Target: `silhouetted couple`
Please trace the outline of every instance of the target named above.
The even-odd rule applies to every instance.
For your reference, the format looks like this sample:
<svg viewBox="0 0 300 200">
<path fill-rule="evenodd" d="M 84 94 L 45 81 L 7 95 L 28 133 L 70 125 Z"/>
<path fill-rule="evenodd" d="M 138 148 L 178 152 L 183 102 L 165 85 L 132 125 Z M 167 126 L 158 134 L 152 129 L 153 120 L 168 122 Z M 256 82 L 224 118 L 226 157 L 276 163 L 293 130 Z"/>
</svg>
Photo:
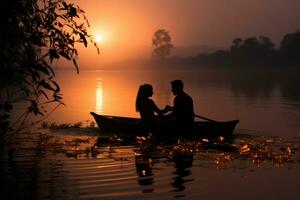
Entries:
<svg viewBox="0 0 300 200">
<path fill-rule="evenodd" d="M 172 92 L 175 96 L 173 106 L 168 105 L 162 110 L 157 107 L 154 101 L 150 98 L 153 94 L 153 87 L 149 84 L 145 84 L 140 86 L 136 99 L 136 111 L 140 112 L 142 126 L 148 131 L 154 131 L 162 128 L 171 128 L 178 131 L 187 130 L 192 127 L 194 120 L 193 100 L 189 95 L 185 93 L 183 89 L 184 87 L 182 80 L 175 80 L 171 82 L 171 86 Z"/>
</svg>

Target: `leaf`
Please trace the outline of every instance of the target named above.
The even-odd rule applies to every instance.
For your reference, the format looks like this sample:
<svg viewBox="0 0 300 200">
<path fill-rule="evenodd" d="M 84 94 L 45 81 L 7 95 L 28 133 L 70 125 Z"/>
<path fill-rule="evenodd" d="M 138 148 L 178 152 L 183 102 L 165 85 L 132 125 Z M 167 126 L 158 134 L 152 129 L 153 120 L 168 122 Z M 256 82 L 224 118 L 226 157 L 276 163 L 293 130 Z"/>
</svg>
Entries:
<svg viewBox="0 0 300 200">
<path fill-rule="evenodd" d="M 48 83 L 44 81 L 42 81 L 41 84 L 44 88 L 55 92 L 56 90 Z"/>
<path fill-rule="evenodd" d="M 48 72 L 47 67 L 37 64 L 38 65 L 33 65 L 33 68 L 38 71 L 42 72 L 48 75 L 50 75 L 49 70 Z"/>
<path fill-rule="evenodd" d="M 53 96 L 56 97 L 54 98 L 60 100 L 63 99 L 61 96 L 57 95 Z"/>
<path fill-rule="evenodd" d="M 27 68 L 28 70 L 31 74 L 32 82 L 35 82 L 40 79 L 40 75 L 30 67 Z"/>
<path fill-rule="evenodd" d="M 30 100 L 31 104 L 32 105 L 28 107 L 28 112 L 34 113 L 36 115 L 40 114 L 41 115 L 45 115 L 39 110 L 38 105 L 38 103 L 34 100 Z"/>
<path fill-rule="evenodd" d="M 45 66 L 47 66 L 48 70 L 50 70 L 52 75 L 55 76 L 55 73 L 51 66 L 45 61 L 44 60 L 42 61 Z"/>
<path fill-rule="evenodd" d="M 50 58 L 50 59 L 52 63 L 53 58 L 58 59 L 60 57 L 55 49 L 51 49 L 49 50 Z"/>
<path fill-rule="evenodd" d="M 64 99 L 59 95 L 61 94 L 55 94 L 53 95 L 54 101 L 58 102 L 63 105 L 66 105 L 60 100 Z"/>
<path fill-rule="evenodd" d="M 84 46 L 87 47 L 87 41 L 85 35 L 81 33 L 79 33 L 80 37 L 80 41 L 84 43 Z"/>
<path fill-rule="evenodd" d="M 78 17 L 77 13 L 77 9 L 75 7 L 71 6 L 69 8 L 69 14 L 72 18 L 73 17 L 77 16 Z"/>
<path fill-rule="evenodd" d="M 56 86 L 55 94 L 56 92 L 57 94 L 60 90 L 60 86 L 54 81 L 51 82 Z"/>
<path fill-rule="evenodd" d="M 69 60 L 71 60 L 70 56 L 65 52 L 64 51 L 60 51 L 59 54 L 65 58 Z"/>
<path fill-rule="evenodd" d="M 47 98 L 45 99 L 48 99 L 49 101 L 48 95 L 42 90 L 39 91 Z"/>
<path fill-rule="evenodd" d="M 72 60 L 75 67 L 76 67 L 77 73 L 78 75 L 79 73 L 79 67 L 74 57 Z"/>
<path fill-rule="evenodd" d="M 69 8 L 68 7 L 67 3 L 63 1 L 62 3 L 65 9 Z"/>
</svg>

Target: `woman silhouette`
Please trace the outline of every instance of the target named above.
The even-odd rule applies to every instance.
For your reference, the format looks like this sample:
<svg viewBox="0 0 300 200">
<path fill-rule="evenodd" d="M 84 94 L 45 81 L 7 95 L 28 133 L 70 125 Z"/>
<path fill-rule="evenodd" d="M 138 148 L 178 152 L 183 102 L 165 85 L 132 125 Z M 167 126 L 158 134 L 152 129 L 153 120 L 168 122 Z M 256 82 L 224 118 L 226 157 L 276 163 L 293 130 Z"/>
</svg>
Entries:
<svg viewBox="0 0 300 200">
<path fill-rule="evenodd" d="M 159 120 L 158 116 L 154 113 L 160 115 L 164 114 L 164 112 L 158 108 L 154 102 L 150 97 L 152 97 L 153 93 L 153 89 L 151 85 L 149 84 L 145 84 L 140 86 L 137 94 L 136 101 L 136 111 L 140 113 L 142 126 L 146 128 L 148 130 L 152 130 L 156 128 L 158 124 Z"/>
</svg>

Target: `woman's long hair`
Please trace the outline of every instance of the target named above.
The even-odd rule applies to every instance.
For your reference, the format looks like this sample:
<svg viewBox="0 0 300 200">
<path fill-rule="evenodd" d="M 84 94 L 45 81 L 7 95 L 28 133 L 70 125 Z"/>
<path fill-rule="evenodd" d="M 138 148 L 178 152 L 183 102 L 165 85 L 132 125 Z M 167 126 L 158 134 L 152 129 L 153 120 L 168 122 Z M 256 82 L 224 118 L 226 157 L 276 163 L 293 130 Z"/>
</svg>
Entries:
<svg viewBox="0 0 300 200">
<path fill-rule="evenodd" d="M 137 94 L 136 101 L 136 105 L 135 103 L 136 109 L 137 113 L 138 112 L 140 111 L 142 106 L 142 102 L 146 99 L 150 97 L 150 94 L 152 91 L 153 90 L 151 85 L 149 84 L 144 84 L 140 86 Z"/>
</svg>

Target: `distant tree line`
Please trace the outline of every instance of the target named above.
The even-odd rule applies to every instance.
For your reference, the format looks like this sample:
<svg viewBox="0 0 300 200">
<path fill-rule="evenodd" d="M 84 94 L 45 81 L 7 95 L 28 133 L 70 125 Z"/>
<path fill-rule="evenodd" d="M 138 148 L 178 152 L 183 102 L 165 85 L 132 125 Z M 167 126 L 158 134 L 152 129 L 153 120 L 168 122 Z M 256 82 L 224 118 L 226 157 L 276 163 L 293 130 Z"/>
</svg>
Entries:
<svg viewBox="0 0 300 200">
<path fill-rule="evenodd" d="M 295 32 L 286 34 L 281 41 L 279 46 L 277 49 L 271 39 L 265 36 L 242 38 L 237 38 L 233 40 L 232 44 L 228 50 L 219 50 L 212 53 L 202 53 L 197 56 L 191 57 L 174 57 L 170 58 L 168 63 L 174 65 L 184 65 L 193 66 L 197 65 L 214 66 L 270 66 L 293 66 L 300 65 L 300 31 Z"/>
<path fill-rule="evenodd" d="M 200 54 L 198 57 L 200 61 L 204 64 L 215 64 L 252 65 L 275 65 L 273 64 L 279 65 L 284 64 L 293 65 L 300 64 L 300 32 L 296 32 L 294 33 L 290 33 L 285 35 L 281 41 L 280 46 L 276 49 L 273 42 L 269 38 L 265 36 L 255 37 L 249 37 L 244 39 L 240 38 L 234 39 L 230 49 L 226 51 L 220 50 L 210 54 Z"/>
</svg>

